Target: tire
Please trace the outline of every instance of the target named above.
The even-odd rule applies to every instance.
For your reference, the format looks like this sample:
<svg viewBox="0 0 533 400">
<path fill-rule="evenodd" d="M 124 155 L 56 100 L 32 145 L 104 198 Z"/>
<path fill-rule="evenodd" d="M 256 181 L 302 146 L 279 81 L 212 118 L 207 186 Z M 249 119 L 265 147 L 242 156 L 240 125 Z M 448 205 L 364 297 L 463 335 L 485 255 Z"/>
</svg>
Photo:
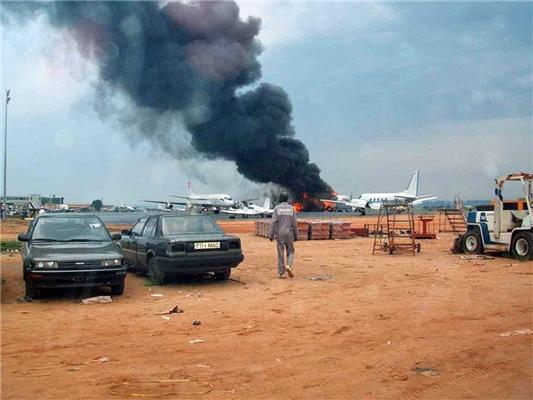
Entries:
<svg viewBox="0 0 533 400">
<path fill-rule="evenodd" d="M 474 229 L 469 231 L 464 235 L 462 245 L 463 251 L 468 254 L 483 254 L 483 246 L 481 236 L 479 230 Z"/>
<path fill-rule="evenodd" d="M 38 296 L 38 291 L 34 286 L 29 278 L 28 277 L 25 281 L 25 299 L 30 300 L 36 299 Z"/>
<path fill-rule="evenodd" d="M 120 284 L 111 286 L 111 294 L 114 295 L 122 295 L 124 291 L 125 285 L 124 281 Z"/>
<path fill-rule="evenodd" d="M 214 276 L 216 280 L 222 281 L 227 280 L 230 278 L 231 272 L 231 268 L 229 268 L 223 271 L 218 271 L 214 272 Z"/>
<path fill-rule="evenodd" d="M 161 272 L 156 263 L 154 258 L 153 257 L 148 260 L 148 277 L 154 284 L 159 285 L 163 285 L 165 282 L 165 274 Z"/>
<path fill-rule="evenodd" d="M 524 231 L 523 232 L 519 232 L 513 237 L 511 247 L 511 253 L 514 258 L 521 261 L 529 260 L 533 260 L 533 233 Z"/>
</svg>

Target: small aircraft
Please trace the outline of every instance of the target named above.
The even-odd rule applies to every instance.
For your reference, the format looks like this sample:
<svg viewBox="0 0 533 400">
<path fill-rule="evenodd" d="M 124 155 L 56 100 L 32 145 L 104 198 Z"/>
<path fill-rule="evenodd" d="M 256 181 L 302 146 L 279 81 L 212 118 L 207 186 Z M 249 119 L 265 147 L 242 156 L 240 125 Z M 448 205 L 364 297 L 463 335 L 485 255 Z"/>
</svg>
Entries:
<svg viewBox="0 0 533 400">
<path fill-rule="evenodd" d="M 262 207 L 246 201 L 240 202 L 240 207 L 237 208 L 233 207 L 227 209 L 221 210 L 221 213 L 227 214 L 230 218 L 234 218 L 237 216 L 242 216 L 242 218 L 245 218 L 257 216 L 265 217 L 272 216 L 274 211 L 271 207 L 271 203 L 269 198 L 267 198 L 264 203 Z"/>
<path fill-rule="evenodd" d="M 134 206 L 129 205 L 125 204 L 121 204 L 120 207 L 116 207 L 119 211 L 128 212 L 133 212 L 137 211 L 137 208 Z"/>
<path fill-rule="evenodd" d="M 180 206 L 184 203 L 178 202 L 165 201 L 151 200 L 139 200 L 144 202 L 149 203 L 159 204 L 158 209 L 162 210 L 163 211 L 186 211 L 189 209 L 186 207 L 176 207 L 176 205 Z"/>
<path fill-rule="evenodd" d="M 212 210 L 216 213 L 220 212 L 221 209 L 235 207 L 236 204 L 229 194 L 196 194 L 193 192 L 191 183 L 189 181 L 188 186 L 188 196 L 174 195 L 170 195 L 170 197 L 179 198 L 186 200 L 182 202 L 172 202 L 172 204 L 178 204 L 185 205 L 189 207 L 200 207 L 208 210 Z"/>
<path fill-rule="evenodd" d="M 322 199 L 320 200 L 326 204 L 330 203 L 337 204 L 341 204 L 351 209 L 355 212 L 359 212 L 363 215 L 365 214 L 367 209 L 379 210 L 383 202 L 387 202 L 398 201 L 404 204 L 418 205 L 425 201 L 437 199 L 437 196 L 425 195 L 418 195 L 419 174 L 419 170 L 415 170 L 412 174 L 407 189 L 401 192 L 369 193 L 364 193 L 359 196 L 359 198 L 352 199 L 342 195 L 338 196 L 335 200 Z"/>
</svg>

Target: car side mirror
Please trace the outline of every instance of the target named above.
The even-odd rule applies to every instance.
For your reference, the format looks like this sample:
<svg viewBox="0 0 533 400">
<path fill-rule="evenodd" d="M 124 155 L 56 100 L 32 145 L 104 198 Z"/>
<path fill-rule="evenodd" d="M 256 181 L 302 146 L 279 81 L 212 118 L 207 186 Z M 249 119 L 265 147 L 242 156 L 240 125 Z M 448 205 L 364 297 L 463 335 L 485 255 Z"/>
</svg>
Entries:
<svg viewBox="0 0 533 400">
<path fill-rule="evenodd" d="M 18 241 L 23 242 L 28 242 L 29 240 L 29 238 L 27 234 L 23 233 L 18 235 Z"/>
<path fill-rule="evenodd" d="M 122 230 L 121 233 L 123 235 L 129 236 L 131 235 L 131 231 L 129 230 Z"/>
<path fill-rule="evenodd" d="M 113 233 L 111 236 L 113 241 L 117 241 L 121 240 L 122 235 L 119 233 Z"/>
</svg>

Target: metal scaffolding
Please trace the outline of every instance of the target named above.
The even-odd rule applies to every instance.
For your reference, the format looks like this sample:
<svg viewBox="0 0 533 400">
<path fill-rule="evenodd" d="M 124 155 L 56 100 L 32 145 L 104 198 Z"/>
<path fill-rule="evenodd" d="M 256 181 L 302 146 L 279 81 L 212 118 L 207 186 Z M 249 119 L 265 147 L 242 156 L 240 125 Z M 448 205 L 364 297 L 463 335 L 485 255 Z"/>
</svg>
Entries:
<svg viewBox="0 0 533 400">
<path fill-rule="evenodd" d="M 377 226 L 381 226 L 385 229 L 377 229 L 374 233 L 374 242 L 372 254 L 375 254 L 376 250 L 382 250 L 391 254 L 405 251 L 410 252 L 414 255 L 420 251 L 420 245 L 415 242 L 415 227 L 413 207 L 411 205 L 403 204 L 398 200 L 391 202 L 383 203 L 379 210 Z"/>
</svg>

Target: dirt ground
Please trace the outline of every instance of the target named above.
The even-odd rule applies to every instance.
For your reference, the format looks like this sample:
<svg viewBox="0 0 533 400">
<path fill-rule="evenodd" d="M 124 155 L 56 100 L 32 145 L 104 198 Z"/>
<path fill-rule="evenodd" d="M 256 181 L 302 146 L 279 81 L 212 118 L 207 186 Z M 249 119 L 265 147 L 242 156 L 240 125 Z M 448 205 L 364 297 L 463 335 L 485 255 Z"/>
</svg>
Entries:
<svg viewBox="0 0 533 400">
<path fill-rule="evenodd" d="M 161 287 L 145 285 L 146 278 L 128 274 L 125 293 L 108 304 L 82 305 L 79 300 L 89 293 L 53 292 L 37 302 L 21 302 L 24 291 L 19 254 L 2 254 L 1 317 L 2 399 L 90 399 L 131 398 L 134 394 L 183 399 L 423 399 L 527 399 L 533 397 L 532 360 L 533 265 L 501 257 L 492 260 L 468 261 L 450 253 L 451 234 L 440 234 L 438 240 L 422 242 L 422 253 L 415 255 L 371 255 L 372 238 L 359 238 L 347 240 L 298 242 L 294 280 L 276 278 L 274 244 L 253 235 L 253 221 L 222 222 L 225 231 L 241 236 L 246 260 L 232 273 L 236 281 L 183 280 Z M 12 239 L 25 228 L 18 224 L 3 226 L 3 239 Z M 155 315 L 177 305 L 185 311 L 181 314 Z M 194 326 L 192 320 L 200 320 L 202 325 Z"/>
</svg>

